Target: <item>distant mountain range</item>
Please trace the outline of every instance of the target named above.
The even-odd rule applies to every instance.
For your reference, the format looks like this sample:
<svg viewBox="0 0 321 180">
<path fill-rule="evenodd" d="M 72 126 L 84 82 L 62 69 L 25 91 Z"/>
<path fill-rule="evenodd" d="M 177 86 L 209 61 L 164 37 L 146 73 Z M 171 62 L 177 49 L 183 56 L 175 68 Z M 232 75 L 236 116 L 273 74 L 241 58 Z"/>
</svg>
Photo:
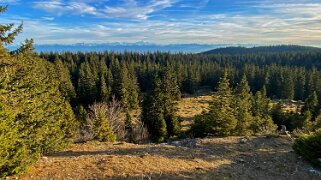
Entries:
<svg viewBox="0 0 321 180">
<path fill-rule="evenodd" d="M 153 52 L 157 51 L 166 52 L 176 53 L 180 52 L 193 53 L 198 53 L 211 50 L 216 48 L 232 46 L 243 46 L 250 47 L 254 45 L 248 44 L 191 44 L 176 44 L 162 45 L 143 42 L 139 42 L 135 43 L 115 43 L 93 44 L 82 43 L 65 45 L 63 44 L 52 44 L 34 45 L 37 52 L 51 52 L 49 51 L 58 52 L 63 52 L 68 51 L 75 52 L 80 51 L 84 52 L 97 51 L 101 52 L 106 51 L 112 51 L 121 52 L 125 51 L 142 52 L 149 52 L 147 51 Z M 12 50 L 16 49 L 20 46 L 8 46 L 8 50 Z"/>
<path fill-rule="evenodd" d="M 321 51 L 321 48 L 311 47 L 307 46 L 289 45 L 267 46 L 256 46 L 253 44 L 175 44 L 163 45 L 155 44 L 144 42 L 138 42 L 134 43 L 115 43 L 93 44 L 82 43 L 74 44 L 41 44 L 43 45 L 38 44 L 34 45 L 36 52 L 63 52 L 68 51 L 75 52 L 79 51 L 86 52 L 96 51 L 97 52 L 109 51 L 122 52 L 126 51 L 141 52 L 156 52 L 154 51 L 177 53 L 179 52 L 188 53 L 219 54 L 228 55 L 239 55 L 244 54 L 263 53 L 286 52 L 295 52 L 316 51 Z M 15 50 L 20 46 L 8 46 L 7 48 L 10 50 Z"/>
<path fill-rule="evenodd" d="M 265 53 L 269 53 L 288 52 L 300 52 L 317 51 L 321 51 L 321 48 L 307 46 L 289 45 L 280 45 L 278 46 L 269 46 L 249 47 L 228 47 L 218 48 L 208 51 L 202 52 L 205 54 L 213 54 L 232 55 L 241 55 L 246 54 Z"/>
</svg>

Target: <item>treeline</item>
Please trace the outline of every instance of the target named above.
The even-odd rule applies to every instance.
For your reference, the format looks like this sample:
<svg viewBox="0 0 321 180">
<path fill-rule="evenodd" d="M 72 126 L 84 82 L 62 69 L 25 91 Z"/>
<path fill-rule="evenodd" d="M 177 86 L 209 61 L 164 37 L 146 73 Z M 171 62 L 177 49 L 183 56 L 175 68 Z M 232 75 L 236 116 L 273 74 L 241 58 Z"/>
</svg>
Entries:
<svg viewBox="0 0 321 180">
<path fill-rule="evenodd" d="M 73 106 L 80 104 L 87 105 L 97 101 L 105 101 L 114 95 L 123 102 L 126 107 L 131 108 L 136 108 L 138 104 L 138 98 L 142 92 L 147 92 L 151 86 L 153 73 L 162 71 L 166 68 L 170 69 L 182 93 L 194 93 L 203 86 L 207 86 L 213 89 L 217 86 L 219 80 L 227 70 L 231 85 L 234 88 L 240 80 L 244 73 L 247 77 L 250 87 L 253 93 L 265 87 L 269 98 L 304 100 L 315 90 L 319 99 L 321 96 L 321 52 L 293 53 L 258 54 L 235 56 L 210 55 L 192 54 L 173 54 L 156 52 L 143 54 L 130 52 L 119 53 L 111 52 L 97 53 L 99 52 L 82 53 L 80 52 L 76 53 L 66 52 L 61 54 L 55 53 L 41 53 L 40 57 L 60 65 L 64 69 L 61 75 L 62 79 L 66 80 L 70 77 L 71 84 L 66 82 L 64 89 L 68 89 L 68 96 Z"/>
<path fill-rule="evenodd" d="M 231 47 L 219 48 L 204 52 L 204 54 L 215 54 L 234 55 L 242 55 L 249 54 L 268 53 L 280 53 L 289 52 L 312 52 L 319 51 L 320 53 L 321 49 L 319 48 L 306 46 L 290 45 L 279 45 L 275 46 L 264 46 L 245 48 L 247 47 Z"/>
</svg>

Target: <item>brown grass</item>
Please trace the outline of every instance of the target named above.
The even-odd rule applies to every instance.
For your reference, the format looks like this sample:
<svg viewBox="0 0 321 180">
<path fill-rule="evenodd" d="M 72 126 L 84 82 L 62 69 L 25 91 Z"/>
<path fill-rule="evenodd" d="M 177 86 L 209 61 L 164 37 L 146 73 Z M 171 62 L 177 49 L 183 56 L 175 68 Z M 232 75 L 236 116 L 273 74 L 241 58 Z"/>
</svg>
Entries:
<svg viewBox="0 0 321 180">
<path fill-rule="evenodd" d="M 308 172 L 310 165 L 294 153 L 291 147 L 292 141 L 286 137 L 272 138 L 261 137 L 250 137 L 246 143 L 240 143 L 241 137 L 230 137 L 220 138 L 198 139 L 196 148 L 181 147 L 177 147 L 164 144 L 154 145 L 155 144 L 143 145 L 139 145 L 124 143 L 113 144 L 107 143 L 92 142 L 84 144 L 76 144 L 66 151 L 48 155 L 37 162 L 30 170 L 27 174 L 19 177 L 19 179 L 187 179 L 295 179 L 321 179 L 316 175 Z"/>
<path fill-rule="evenodd" d="M 198 139 L 196 141 L 196 147 L 177 147 L 166 144 L 154 144 L 138 145 L 126 143 L 115 143 L 117 144 L 94 142 L 90 142 L 83 144 L 74 144 L 70 149 L 43 157 L 25 174 L 19 177 L 19 179 L 128 179 L 313 179 L 321 179 L 318 175 L 308 172 L 311 165 L 293 152 L 292 147 L 293 141 L 287 137 L 269 137 L 260 136 L 256 137 L 251 137 L 244 143 L 240 143 L 241 137 L 233 137 Z M 196 97 L 185 97 L 177 105 L 178 111 L 178 115 L 185 120 L 182 122 L 183 130 L 187 130 L 192 122 L 194 116 L 199 114 L 208 108 L 211 97 L 205 95 Z M 137 121 L 140 115 L 140 110 L 130 112 L 134 120 Z"/>
</svg>

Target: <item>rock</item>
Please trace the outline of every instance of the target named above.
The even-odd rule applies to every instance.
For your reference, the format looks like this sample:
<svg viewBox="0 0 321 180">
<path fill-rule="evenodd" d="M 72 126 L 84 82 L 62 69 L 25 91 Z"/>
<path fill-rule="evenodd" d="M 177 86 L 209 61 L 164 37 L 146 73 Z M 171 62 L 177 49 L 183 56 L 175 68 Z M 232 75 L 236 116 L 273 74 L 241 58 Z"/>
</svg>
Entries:
<svg viewBox="0 0 321 180">
<path fill-rule="evenodd" d="M 241 144 L 246 144 L 248 140 L 246 138 L 242 138 L 240 141 Z"/>
<path fill-rule="evenodd" d="M 311 173 L 316 174 L 321 177 L 321 172 L 312 168 L 310 168 L 309 171 Z"/>
<path fill-rule="evenodd" d="M 169 145 L 173 145 L 179 147 L 184 147 L 195 148 L 200 144 L 194 139 L 184 139 L 180 141 L 174 141 L 169 143 Z"/>
<path fill-rule="evenodd" d="M 237 162 L 241 163 L 245 163 L 245 160 L 240 158 L 241 159 L 237 159 Z"/>
</svg>

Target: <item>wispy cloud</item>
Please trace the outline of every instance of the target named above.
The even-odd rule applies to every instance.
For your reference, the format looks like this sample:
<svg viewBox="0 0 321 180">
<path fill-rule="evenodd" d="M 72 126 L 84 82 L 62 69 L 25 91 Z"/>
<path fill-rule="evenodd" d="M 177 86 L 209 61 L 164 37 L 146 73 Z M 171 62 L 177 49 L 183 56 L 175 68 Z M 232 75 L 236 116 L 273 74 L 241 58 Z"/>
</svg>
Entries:
<svg viewBox="0 0 321 180">
<path fill-rule="evenodd" d="M 300 0 L 294 1 L 288 0 L 260 1 L 256 0 L 248 1 L 238 1 L 236 11 L 211 11 L 208 7 L 215 9 L 214 1 L 202 0 L 196 2 L 192 1 L 164 0 L 150 0 L 142 2 L 138 0 L 118 1 L 115 3 L 110 3 L 106 0 L 103 3 L 92 0 L 70 0 L 66 1 L 60 0 L 46 0 L 44 1 L 36 1 L 32 6 L 50 13 L 44 13 L 43 17 L 24 19 L 24 31 L 22 35 L 18 37 L 18 42 L 26 38 L 34 37 L 36 43 L 43 44 L 67 44 L 87 42 L 92 43 L 121 42 L 131 42 L 144 41 L 163 44 L 178 43 L 242 43 L 265 44 L 299 44 L 321 46 L 321 4 L 311 0 Z M 83 23 L 74 22 L 61 25 L 56 19 L 63 18 L 67 14 L 71 14 L 76 16 L 81 16 L 85 15 L 89 16 L 87 20 L 83 20 Z M 162 14 L 166 18 L 152 18 L 152 16 Z M 7 19 L 9 23 L 11 20 L 19 22 L 22 20 L 18 18 Z M 204 6 L 199 12 L 194 13 L 201 4 Z M 193 13 L 183 12 L 186 10 Z"/>
<path fill-rule="evenodd" d="M 97 9 L 94 7 L 89 5 L 84 2 L 79 2 L 73 1 L 65 2 L 61 0 L 52 0 L 48 1 L 39 1 L 34 3 L 34 7 L 45 11 L 53 13 L 60 16 L 66 14 L 85 15 L 89 14 L 90 15 L 98 15 Z"/>
<path fill-rule="evenodd" d="M 104 7 L 106 8 L 102 11 L 105 12 L 108 17 L 116 17 L 131 18 L 144 19 L 144 20 L 148 19 L 149 15 L 154 12 L 168 7 L 171 7 L 173 2 L 170 0 L 154 0 L 150 2 L 146 5 L 142 5 L 138 4 L 135 0 L 127 0 L 123 5 L 115 7 L 108 6 Z"/>
<path fill-rule="evenodd" d="M 57 0 L 48 0 L 46 1 L 40 1 L 34 2 L 34 8 L 40 9 L 60 16 L 66 14 L 87 15 L 91 15 L 99 17 L 112 18 L 123 18 L 138 19 L 142 19 L 147 20 L 150 14 L 159 10 L 172 6 L 174 0 L 152 0 L 147 3 L 141 4 L 134 0 L 124 0 L 121 4 L 116 6 L 114 5 L 112 6 L 106 5 L 102 7 L 95 7 L 92 0 L 82 0 L 78 1 L 72 0 L 67 1 Z"/>
</svg>

